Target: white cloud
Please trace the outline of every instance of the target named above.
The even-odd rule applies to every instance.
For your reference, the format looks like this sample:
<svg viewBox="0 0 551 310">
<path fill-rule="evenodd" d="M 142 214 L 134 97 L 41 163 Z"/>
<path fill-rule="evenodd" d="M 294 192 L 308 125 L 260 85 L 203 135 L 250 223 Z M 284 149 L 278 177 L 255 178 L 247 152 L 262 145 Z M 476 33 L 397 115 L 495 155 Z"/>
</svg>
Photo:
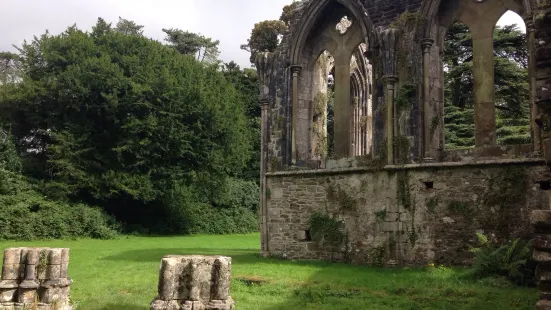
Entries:
<svg viewBox="0 0 551 310">
<path fill-rule="evenodd" d="M 158 40 L 164 40 L 163 28 L 178 28 L 195 32 L 199 32 L 216 40 L 220 40 L 221 58 L 227 62 L 233 60 L 242 66 L 249 66 L 248 53 L 240 49 L 240 45 L 246 42 L 255 23 L 263 20 L 278 19 L 284 6 L 293 0 L 101 0 L 0 0 L 0 8 L 3 13 L 0 19 L 0 50 L 13 50 L 12 44 L 20 45 L 24 39 L 30 40 L 35 35 L 40 35 L 47 29 L 52 33 L 60 33 L 75 22 L 80 29 L 89 30 L 100 16 L 109 22 L 116 23 L 119 16 L 136 22 L 145 26 L 145 35 Z M 516 23 L 522 28 L 526 29 L 522 20 L 516 13 L 508 12 L 499 20 L 498 25 Z"/>
<path fill-rule="evenodd" d="M 234 60 L 242 66 L 249 66 L 248 53 L 239 49 L 241 44 L 245 43 L 255 23 L 266 19 L 278 19 L 284 6 L 293 0 L 272 0 L 268 1 L 248 0 L 90 0 L 0 0 L 0 8 L 3 13 L 0 19 L 0 50 L 13 50 L 12 44 L 19 45 L 25 40 L 31 40 L 34 35 L 41 35 L 47 29 L 52 33 L 60 33 L 75 22 L 80 29 L 89 30 L 100 16 L 109 22 L 116 23 L 119 16 L 128 19 L 145 26 L 144 31 L 146 36 L 159 40 L 165 39 L 161 28 L 178 28 L 195 32 L 199 32 L 220 41 L 220 47 L 222 51 L 221 58 L 227 62 Z"/>
</svg>

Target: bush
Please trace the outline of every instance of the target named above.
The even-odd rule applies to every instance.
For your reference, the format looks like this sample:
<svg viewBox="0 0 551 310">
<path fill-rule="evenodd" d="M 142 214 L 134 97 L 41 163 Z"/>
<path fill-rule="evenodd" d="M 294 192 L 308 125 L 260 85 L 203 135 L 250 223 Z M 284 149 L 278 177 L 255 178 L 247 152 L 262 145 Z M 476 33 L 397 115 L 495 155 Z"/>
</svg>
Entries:
<svg viewBox="0 0 551 310">
<path fill-rule="evenodd" d="M 200 190 L 192 186 L 180 185 L 171 190 L 167 196 L 157 205 L 153 206 L 152 211 L 157 222 L 150 231 L 162 234 L 238 234 L 258 231 L 258 206 L 259 200 L 258 187 L 255 183 L 241 180 L 229 179 L 222 191 L 222 195 L 213 201 Z"/>
<path fill-rule="evenodd" d="M 477 237 L 479 242 L 479 246 L 470 250 L 475 254 L 472 270 L 473 275 L 481 278 L 492 277 L 506 277 L 516 283 L 526 283 L 526 273 L 527 265 L 531 256 L 531 251 L 528 243 L 517 239 L 500 244 L 490 241 L 485 235 L 477 233 Z"/>
<path fill-rule="evenodd" d="M 104 214 L 101 209 L 92 207 L 82 204 L 72 204 L 48 200 L 44 196 L 33 190 L 31 185 L 20 175 L 0 169 L 0 218 L 0 240 L 21 240 L 54 239 L 87 237 L 101 239 L 108 239 L 116 237 L 118 226 L 114 219 Z"/>
<path fill-rule="evenodd" d="M 193 234 L 240 234 L 258 231 L 258 218 L 256 214 L 250 210 L 242 207 L 238 207 L 229 209 L 219 208 L 215 208 L 207 204 L 201 203 L 198 203 L 191 205 L 187 212 L 189 227 L 189 232 Z"/>
<path fill-rule="evenodd" d="M 259 187 L 255 182 L 239 179 L 229 178 L 225 184 L 225 188 L 220 198 L 215 203 L 215 205 L 225 208 L 244 208 L 256 212 L 259 210 L 260 196 L 260 191 Z"/>
</svg>

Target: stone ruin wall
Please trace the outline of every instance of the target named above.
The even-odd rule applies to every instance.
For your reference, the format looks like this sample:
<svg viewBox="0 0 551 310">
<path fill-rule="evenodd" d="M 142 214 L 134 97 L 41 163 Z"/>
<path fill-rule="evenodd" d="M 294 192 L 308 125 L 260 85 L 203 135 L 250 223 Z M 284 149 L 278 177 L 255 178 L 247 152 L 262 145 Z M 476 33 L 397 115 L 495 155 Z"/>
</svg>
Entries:
<svg viewBox="0 0 551 310">
<path fill-rule="evenodd" d="M 0 283 L 0 309 L 13 310 L 33 309 L 44 310 L 72 310 L 69 297 L 71 280 L 67 275 L 69 260 L 69 249 L 65 248 L 10 248 L 4 250 L 4 255 L 2 269 L 2 275 Z"/>
<path fill-rule="evenodd" d="M 542 157 L 546 144 L 535 138 L 532 145 L 497 146 L 478 143 L 476 149 L 444 150 L 443 110 L 436 104 L 442 101 L 442 78 L 439 39 L 448 14 L 458 9 L 448 1 L 394 0 L 345 0 L 336 2 L 355 8 L 355 13 L 366 14 L 371 36 L 366 56 L 373 65 L 373 152 L 367 157 L 321 160 L 321 164 L 309 162 L 308 156 L 298 156 L 296 165 L 292 162 L 293 148 L 309 136 L 302 133 L 293 142 L 293 81 L 298 78 L 298 102 L 309 99 L 301 94 L 310 90 L 301 88 L 301 81 L 308 80 L 311 69 L 293 60 L 292 53 L 296 37 L 309 30 L 303 26 L 316 7 L 316 3 L 331 3 L 330 0 L 303 0 L 297 7 L 281 44 L 276 52 L 266 54 L 261 66 L 257 65 L 262 87 L 260 100 L 265 108 L 261 186 L 262 190 L 261 217 L 263 254 L 284 257 L 347 260 L 364 263 L 373 260 L 369 253 L 374 249 L 385 248 L 385 262 L 412 264 L 432 262 L 463 264 L 470 263 L 469 247 L 476 242 L 475 232 L 493 233 L 502 238 L 528 237 L 530 211 L 549 207 L 548 186 L 551 179 Z M 548 104 L 548 69 L 546 40 L 548 19 L 542 12 L 549 9 L 548 1 L 514 1 L 526 22 L 531 62 L 531 102 L 534 119 L 539 113 L 535 103 L 541 108 Z M 396 102 L 387 94 L 388 88 L 397 91 L 409 79 L 419 86 L 412 104 L 407 124 L 396 123 L 395 134 L 407 137 L 412 147 L 405 168 L 397 160 L 389 159 L 386 167 L 376 160 L 380 146 L 388 145 L 386 128 L 387 116 L 378 110 Z M 312 214 L 317 212 L 331 216 L 342 223 L 341 230 L 349 233 L 347 243 L 337 250 L 308 240 L 308 222 Z M 484 201 L 485 197 L 496 198 L 501 194 L 498 177 L 515 168 L 526 168 L 526 192 L 519 194 L 519 201 L 503 212 Z M 398 54 L 403 47 L 400 42 L 410 29 L 390 29 L 389 25 L 405 12 L 418 12 L 429 22 L 428 27 L 419 30 L 413 38 L 415 52 L 407 57 L 413 64 L 413 75 L 405 73 Z M 343 211 L 338 200 L 327 193 L 331 187 L 342 188 L 354 204 L 353 208 Z M 409 178 L 411 207 L 405 208 L 400 196 L 403 168 Z M 440 115 L 439 129 L 430 138 L 426 133 L 430 126 L 420 119 L 432 119 Z M 482 129 L 476 139 L 483 142 L 495 135 L 484 129 L 485 120 L 480 118 L 474 126 Z M 489 0 L 479 6 L 487 9 L 494 4 L 507 6 L 513 3 Z M 477 5 L 473 1 L 457 0 L 468 10 Z M 402 149 L 394 149 L 394 156 L 402 156 Z M 488 21 L 483 21 L 478 27 L 485 30 Z M 425 182 L 432 183 L 434 188 L 427 190 Z M 544 151 L 551 164 L 551 151 Z"/>
<path fill-rule="evenodd" d="M 494 234 L 497 238 L 529 237 L 531 232 L 529 220 L 530 212 L 549 205 L 549 183 L 551 172 L 541 161 L 536 160 L 531 162 L 513 161 L 509 163 L 494 164 L 482 163 L 469 165 L 455 164 L 436 164 L 432 167 L 397 167 L 390 169 L 353 168 L 324 171 L 284 172 L 269 174 L 267 181 L 268 208 L 267 219 L 267 250 L 262 254 L 293 259 L 319 259 L 368 263 L 374 263 L 373 259 L 381 259 L 384 264 L 422 265 L 430 263 L 459 265 L 470 264 L 472 256 L 468 249 L 477 243 L 476 232 Z M 347 240 L 336 248 L 307 239 L 309 234 L 309 219 L 315 213 L 328 215 L 341 222 L 341 231 L 346 233 Z M 518 179 L 511 188 L 511 179 L 503 179 L 506 174 Z M 520 195 L 511 202 L 511 191 L 517 191 Z M 375 250 L 383 251 L 380 258 L 373 257 Z"/>
</svg>

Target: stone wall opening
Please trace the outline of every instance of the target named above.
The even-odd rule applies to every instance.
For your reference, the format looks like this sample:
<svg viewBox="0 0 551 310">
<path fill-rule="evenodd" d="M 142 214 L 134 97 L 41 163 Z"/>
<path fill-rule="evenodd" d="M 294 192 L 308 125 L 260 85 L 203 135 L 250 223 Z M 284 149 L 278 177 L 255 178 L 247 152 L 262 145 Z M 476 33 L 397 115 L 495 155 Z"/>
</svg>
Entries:
<svg viewBox="0 0 551 310">
<path fill-rule="evenodd" d="M 327 51 L 323 51 L 319 56 L 316 62 L 313 70 L 312 85 L 312 98 L 313 98 L 311 111 L 312 115 L 311 140 L 311 159 L 316 160 L 324 160 L 331 155 L 332 148 L 331 146 L 333 131 L 329 131 L 328 124 L 330 117 L 329 112 L 333 112 L 334 83 L 330 82 L 331 72 L 334 67 L 334 57 Z"/>
<path fill-rule="evenodd" d="M 502 26 L 496 31 L 496 24 L 504 24 L 498 21 L 506 14 L 508 19 L 515 14 L 520 24 L 527 11 L 519 1 L 506 1 L 490 0 L 485 2 L 461 1 L 440 2 L 435 18 L 437 27 L 432 29 L 442 50 L 444 97 L 444 126 L 446 131 L 443 146 L 448 156 L 444 161 L 454 161 L 470 154 L 492 157 L 512 155 L 529 155 L 533 151 L 539 149 L 539 131 L 532 121 L 537 113 L 537 108 L 534 104 L 535 91 L 530 58 L 533 53 L 528 42 L 531 36 L 527 36 L 522 48 L 518 49 L 509 45 L 505 41 L 512 42 L 514 26 Z M 452 56 L 462 53 L 462 57 Z M 519 25 L 522 30 L 525 25 Z"/>
<path fill-rule="evenodd" d="M 460 22 L 454 22 L 447 30 L 444 38 L 442 59 L 443 63 L 444 79 L 444 103 L 445 149 L 469 148 L 475 146 L 473 78 L 472 63 L 473 58 L 471 34 L 467 25 Z"/>
<path fill-rule="evenodd" d="M 367 45 L 363 43 L 356 48 L 351 56 L 350 63 L 350 93 L 352 114 L 351 127 L 351 140 L 352 144 L 351 153 L 352 156 L 365 156 L 371 153 L 372 137 L 372 96 L 370 92 L 370 86 L 372 82 L 372 68 L 365 56 L 367 49 Z"/>
<path fill-rule="evenodd" d="M 517 41 L 513 33 L 525 29 L 525 25 L 521 17 L 516 13 L 512 11 L 508 11 L 502 16 L 508 16 L 508 21 L 514 15 L 519 24 L 513 24 L 500 26 L 500 21 L 497 22 L 493 37 L 494 43 L 495 108 L 496 122 L 496 137 L 498 145 L 528 145 L 532 143 L 531 133 L 529 84 L 528 59 L 528 49 L 525 40 L 520 48 L 512 47 L 509 44 Z"/>
<path fill-rule="evenodd" d="M 545 180 L 541 181 L 535 182 L 540 185 L 539 186 L 540 190 L 545 191 L 551 190 L 551 180 Z"/>
<path fill-rule="evenodd" d="M 292 119 L 292 138 L 290 142 L 292 157 L 291 164 L 315 162 L 323 162 L 323 158 L 329 157 L 330 150 L 334 150 L 330 157 L 338 158 L 369 153 L 365 151 L 369 144 L 367 138 L 361 135 L 368 129 L 361 129 L 360 117 L 368 115 L 369 111 L 361 111 L 367 109 L 368 95 L 367 67 L 364 53 L 367 51 L 367 38 L 370 30 L 365 23 L 366 16 L 350 10 L 353 2 L 329 0 L 317 2 L 314 14 L 308 16 L 300 27 L 300 34 L 291 49 L 292 60 L 291 71 L 292 80 L 290 81 L 292 97 L 290 102 Z M 320 56 L 330 54 L 333 64 L 327 71 L 332 72 L 333 84 L 332 88 L 334 97 L 329 96 L 327 101 L 333 97 L 334 108 L 329 107 L 326 117 L 319 117 L 323 109 L 316 110 L 319 92 L 326 93 L 325 88 L 319 80 L 327 78 L 322 72 L 319 62 Z M 351 64 L 353 54 L 359 64 L 351 79 Z M 359 107 L 352 107 L 354 96 L 358 98 Z M 323 145 L 327 139 L 327 148 Z M 322 125 L 325 118 L 327 125 Z M 330 119 L 332 110 L 334 118 Z M 336 139 L 331 139 L 332 133 Z"/>
</svg>

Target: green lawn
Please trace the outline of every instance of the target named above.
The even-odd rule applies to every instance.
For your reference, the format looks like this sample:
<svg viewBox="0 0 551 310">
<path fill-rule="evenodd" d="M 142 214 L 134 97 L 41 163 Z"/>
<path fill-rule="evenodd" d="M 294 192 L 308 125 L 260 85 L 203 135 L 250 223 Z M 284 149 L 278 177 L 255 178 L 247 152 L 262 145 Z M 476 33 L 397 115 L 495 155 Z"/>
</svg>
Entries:
<svg viewBox="0 0 551 310">
<path fill-rule="evenodd" d="M 238 310 L 245 309 L 414 309 L 534 309 L 538 296 L 536 289 L 526 289 L 510 286 L 505 282 L 496 280 L 474 281 L 462 277 L 464 271 L 441 268 L 398 270 L 384 270 L 365 267 L 315 262 L 296 262 L 262 258 L 257 255 L 259 247 L 259 234 L 230 236 L 155 237 L 122 237 L 117 240 L 105 241 L 93 240 L 25 242 L 0 242 L 0 248 L 23 246 L 69 247 L 71 251 L 69 273 L 73 281 L 71 292 L 72 299 L 77 303 L 77 310 L 92 309 L 146 309 L 156 294 L 159 264 L 162 256 L 168 254 L 209 254 L 233 256 L 231 293 L 236 301 Z M 262 285 L 249 285 L 237 279 L 245 277 L 259 278 L 267 281 Z"/>
</svg>

